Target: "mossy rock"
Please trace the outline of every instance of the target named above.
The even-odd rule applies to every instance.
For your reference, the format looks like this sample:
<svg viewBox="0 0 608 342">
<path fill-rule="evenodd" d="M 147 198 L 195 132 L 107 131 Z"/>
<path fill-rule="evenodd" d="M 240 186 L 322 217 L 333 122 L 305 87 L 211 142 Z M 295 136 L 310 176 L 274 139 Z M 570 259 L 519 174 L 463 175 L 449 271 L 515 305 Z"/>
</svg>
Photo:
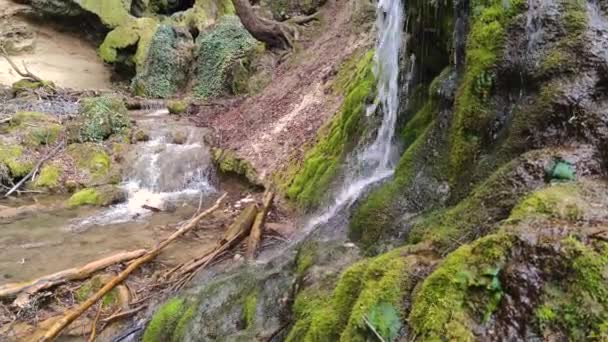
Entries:
<svg viewBox="0 0 608 342">
<path fill-rule="evenodd" d="M 185 333 L 185 329 L 187 324 L 192 318 L 194 314 L 194 306 L 187 303 L 185 299 L 179 298 L 172 298 L 159 307 L 146 327 L 142 340 L 144 342 L 176 342 L 181 341 Z"/>
<path fill-rule="evenodd" d="M 22 146 L 18 145 L 8 145 L 0 144 L 0 163 L 5 164 L 9 172 L 11 178 L 20 178 L 25 176 L 33 169 L 34 163 L 23 155 L 24 150 Z"/>
<path fill-rule="evenodd" d="M 74 161 L 77 168 L 86 175 L 85 183 L 89 183 L 91 184 L 105 180 L 109 176 L 111 169 L 111 161 L 104 147 L 93 143 L 81 143 L 77 144 L 72 144 L 68 146 L 67 153 Z"/>
<path fill-rule="evenodd" d="M 80 116 L 70 129 L 72 135 L 76 134 L 80 142 L 99 142 L 104 140 L 115 134 L 125 133 L 130 126 L 130 121 L 127 110 L 122 100 L 116 97 L 108 96 L 88 98 L 82 99 L 79 110 Z"/>
<path fill-rule="evenodd" d="M 212 152 L 212 158 L 217 167 L 222 173 L 235 175 L 243 178 L 253 185 L 262 185 L 259 179 L 256 171 L 251 164 L 247 161 L 237 157 L 235 153 L 232 151 L 215 148 Z"/>
<path fill-rule="evenodd" d="M 125 191 L 116 186 L 109 185 L 93 188 L 86 188 L 77 192 L 70 197 L 67 202 L 68 207 L 74 208 L 85 205 L 100 206 L 107 206 L 125 201 L 126 199 L 126 195 Z"/>
<path fill-rule="evenodd" d="M 13 83 L 11 88 L 16 97 L 17 96 L 22 93 L 27 93 L 33 90 L 39 89 L 43 89 L 46 91 L 52 91 L 55 87 L 53 83 L 48 81 L 34 81 L 27 79 L 22 79 Z"/>
<path fill-rule="evenodd" d="M 185 28 L 180 28 L 162 24 L 156 31 L 153 37 L 144 62 L 138 69 L 137 75 L 132 81 L 131 89 L 136 95 L 160 98 L 165 98 L 173 96 L 179 91 L 184 89 L 187 85 L 193 58 L 192 52 L 193 44 L 193 40 L 189 31 Z"/>
<path fill-rule="evenodd" d="M 220 18 L 214 27 L 200 36 L 196 43 L 195 52 L 195 65 L 193 93 L 196 97 L 206 99 L 216 97 L 228 93 L 230 89 L 230 81 L 234 76 L 230 74 L 235 63 L 240 63 L 241 58 L 257 48 L 258 43 L 243 26 L 237 16 L 225 16 Z"/>
<path fill-rule="evenodd" d="M 108 27 L 113 28 L 124 24 L 133 19 L 130 15 L 126 4 L 131 2 L 126 2 L 123 0 L 105 0 L 101 1 L 97 0 L 76 0 L 77 3 L 84 9 L 98 16 L 103 23 Z"/>
<path fill-rule="evenodd" d="M 139 71 L 143 66 L 146 60 L 151 42 L 158 27 L 158 23 L 156 19 L 150 18 L 137 18 L 117 27 L 108 34 L 99 48 L 99 55 L 106 63 L 122 63 L 128 67 L 133 67 Z M 128 51 L 131 47 L 135 47 L 135 52 L 132 56 Z"/>
<path fill-rule="evenodd" d="M 52 116 L 47 114 L 36 112 L 17 112 L 11 120 L 10 130 L 20 135 L 23 144 L 30 147 L 36 147 L 42 145 L 50 145 L 55 143 L 61 134 L 63 128 L 59 120 Z"/>
<path fill-rule="evenodd" d="M 52 164 L 49 164 L 42 167 L 39 174 L 33 183 L 34 188 L 40 188 L 55 189 L 60 186 L 61 176 L 62 171 L 60 167 Z"/>
<path fill-rule="evenodd" d="M 169 111 L 169 113 L 174 114 L 181 114 L 186 113 L 186 112 L 188 108 L 189 104 L 187 101 L 183 100 L 171 100 L 167 102 L 167 107 Z"/>
</svg>

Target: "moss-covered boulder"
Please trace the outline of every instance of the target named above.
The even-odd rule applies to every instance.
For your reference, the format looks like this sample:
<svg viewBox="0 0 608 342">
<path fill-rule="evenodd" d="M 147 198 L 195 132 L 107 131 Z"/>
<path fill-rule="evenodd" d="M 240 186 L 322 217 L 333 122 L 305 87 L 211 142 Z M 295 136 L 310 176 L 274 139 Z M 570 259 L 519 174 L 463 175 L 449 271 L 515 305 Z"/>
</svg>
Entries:
<svg viewBox="0 0 608 342">
<path fill-rule="evenodd" d="M 188 108 L 189 105 L 187 101 L 183 100 L 172 100 L 167 102 L 167 108 L 170 114 L 182 114 L 186 112 Z"/>
<path fill-rule="evenodd" d="M 24 155 L 24 149 L 21 145 L 0 144 L 0 161 L 5 167 L 8 174 L 2 176 L 13 178 L 20 178 L 28 174 L 34 168 L 34 161 L 28 156 Z"/>
<path fill-rule="evenodd" d="M 144 64 L 132 82 L 132 88 L 135 94 L 142 96 L 147 96 L 161 98 L 169 97 L 185 87 L 188 81 L 193 57 L 192 51 L 193 45 L 193 40 L 189 31 L 185 28 L 174 27 L 166 25 L 161 25 L 157 30 L 151 42 Z"/>
<path fill-rule="evenodd" d="M 255 40 L 243 26 L 237 16 L 224 16 L 218 20 L 214 27 L 200 36 L 197 40 L 195 50 L 195 63 L 193 93 L 196 96 L 203 99 L 215 97 L 230 92 L 230 81 L 234 78 L 231 74 L 233 67 L 236 63 L 240 63 L 243 58 L 256 49 L 259 43 Z"/>
<path fill-rule="evenodd" d="M 184 330 L 192 318 L 194 313 L 195 306 L 187 303 L 185 299 L 181 298 L 171 298 L 157 309 L 151 320 L 148 324 L 143 335 L 142 341 L 147 342 L 160 342 L 171 341 L 176 342 L 181 341 L 186 331 Z"/>
<path fill-rule="evenodd" d="M 61 184 L 62 169 L 54 164 L 49 164 L 42 167 L 38 176 L 34 179 L 33 186 L 36 188 L 57 189 Z"/>
<path fill-rule="evenodd" d="M 58 140 L 63 129 L 60 120 L 50 115 L 36 112 L 17 112 L 10 121 L 10 130 L 20 137 L 21 143 L 26 146 L 34 148 L 41 145 L 52 145 Z"/>
<path fill-rule="evenodd" d="M 85 205 L 100 206 L 107 206 L 123 202 L 126 200 L 126 194 L 124 190 L 114 185 L 107 185 L 99 187 L 83 189 L 73 194 L 67 201 L 67 206 L 72 208 Z"/>
<path fill-rule="evenodd" d="M 72 124 L 69 130 L 72 140 L 83 142 L 100 142 L 110 137 L 111 135 L 125 133 L 130 126 L 130 121 L 127 110 L 122 100 L 116 97 L 108 96 L 91 98 L 85 98 L 81 100 L 79 112 L 80 116 Z"/>
<path fill-rule="evenodd" d="M 72 144 L 68 146 L 66 153 L 73 161 L 78 177 L 83 184 L 90 186 L 109 182 L 109 178 L 111 175 L 112 165 L 110 157 L 103 146 L 93 143 L 80 143 L 78 144 Z"/>
<path fill-rule="evenodd" d="M 55 87 L 53 83 L 49 81 L 34 81 L 27 79 L 22 79 L 13 83 L 11 87 L 14 96 L 19 96 L 22 94 L 30 94 L 33 90 L 40 89 L 46 92 L 52 92 Z"/>
<path fill-rule="evenodd" d="M 257 185 L 261 185 L 257 172 L 249 162 L 236 156 L 236 154 L 232 151 L 215 148 L 212 154 L 213 161 L 217 166 L 218 170 L 226 174 L 231 174 L 246 179 L 250 184 Z"/>
<path fill-rule="evenodd" d="M 106 62 L 110 63 L 121 64 L 128 70 L 142 70 L 147 57 L 149 48 L 158 26 L 158 21 L 153 18 L 140 18 L 131 20 L 109 32 L 102 43 L 99 48 L 99 56 Z"/>
</svg>

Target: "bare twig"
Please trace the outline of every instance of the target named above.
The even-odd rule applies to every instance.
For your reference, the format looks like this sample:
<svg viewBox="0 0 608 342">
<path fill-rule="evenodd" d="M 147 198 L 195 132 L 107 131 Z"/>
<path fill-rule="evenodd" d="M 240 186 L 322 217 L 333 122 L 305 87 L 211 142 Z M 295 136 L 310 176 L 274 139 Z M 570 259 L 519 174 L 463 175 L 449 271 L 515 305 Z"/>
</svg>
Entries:
<svg viewBox="0 0 608 342">
<path fill-rule="evenodd" d="M 21 71 L 19 68 L 13 61 L 9 56 L 8 52 L 6 50 L 3 45 L 0 45 L 0 55 L 6 59 L 7 61 L 11 66 L 21 77 L 32 80 L 33 81 L 39 82 L 43 82 L 43 80 L 39 77 L 29 71 L 24 61 L 23 63 L 23 67 L 24 65 L 25 72 Z"/>
<path fill-rule="evenodd" d="M 95 341 L 96 335 L 96 329 L 97 323 L 101 314 L 102 310 L 102 304 L 101 302 L 98 306 L 98 310 L 94 320 L 93 321 L 91 325 L 91 332 L 88 342 L 91 342 Z"/>
<path fill-rule="evenodd" d="M 43 158 L 39 160 L 32 170 L 24 177 L 12 188 L 5 194 L 5 197 L 9 197 L 12 193 L 19 189 L 20 186 L 24 184 L 27 180 L 35 174 L 42 165 L 46 161 L 54 156 L 63 146 L 63 142 L 61 142 L 47 154 Z"/>
</svg>

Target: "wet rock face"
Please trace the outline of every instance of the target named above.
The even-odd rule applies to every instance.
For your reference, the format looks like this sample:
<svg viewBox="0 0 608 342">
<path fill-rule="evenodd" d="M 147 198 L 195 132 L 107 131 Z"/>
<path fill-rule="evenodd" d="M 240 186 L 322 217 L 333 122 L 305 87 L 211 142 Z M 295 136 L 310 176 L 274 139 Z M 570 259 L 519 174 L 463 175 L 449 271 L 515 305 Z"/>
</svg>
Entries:
<svg viewBox="0 0 608 342">
<path fill-rule="evenodd" d="M 0 39 L 3 43 L 4 48 L 9 55 L 17 54 L 25 52 L 29 52 L 33 50 L 35 45 L 35 33 L 29 26 L 22 23 L 18 23 L 10 19 L 10 18 L 0 18 Z"/>
</svg>

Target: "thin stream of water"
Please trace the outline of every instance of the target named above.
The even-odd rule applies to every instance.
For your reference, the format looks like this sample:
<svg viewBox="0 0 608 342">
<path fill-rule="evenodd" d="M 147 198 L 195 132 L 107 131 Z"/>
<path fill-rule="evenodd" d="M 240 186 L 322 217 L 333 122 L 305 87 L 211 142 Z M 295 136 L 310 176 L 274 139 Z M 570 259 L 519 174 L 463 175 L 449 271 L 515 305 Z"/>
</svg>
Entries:
<svg viewBox="0 0 608 342">
<path fill-rule="evenodd" d="M 390 176 L 394 173 L 395 150 L 393 141 L 399 108 L 399 58 L 402 45 L 402 32 L 404 20 L 404 9 L 400 0 L 381 0 L 378 5 L 376 22 L 377 34 L 377 42 L 374 59 L 375 66 L 374 71 L 377 81 L 377 104 L 370 106 L 368 113 L 378 110 L 382 113 L 383 118 L 374 141 L 364 149 L 356 153 L 353 159 L 355 163 L 347 169 L 344 184 L 335 197 L 333 203 L 319 215 L 311 219 L 304 228 L 301 237 L 305 236 L 320 225 L 326 223 L 343 209 L 353 204 L 364 192 L 368 187 Z"/>
</svg>

